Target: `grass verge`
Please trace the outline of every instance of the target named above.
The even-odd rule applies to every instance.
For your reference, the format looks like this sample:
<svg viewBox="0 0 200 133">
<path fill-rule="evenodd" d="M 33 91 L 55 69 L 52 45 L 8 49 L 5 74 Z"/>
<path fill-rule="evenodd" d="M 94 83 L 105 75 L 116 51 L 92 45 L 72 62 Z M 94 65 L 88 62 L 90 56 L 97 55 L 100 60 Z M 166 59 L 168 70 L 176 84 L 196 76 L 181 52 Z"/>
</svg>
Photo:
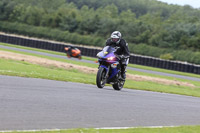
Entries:
<svg viewBox="0 0 200 133">
<path fill-rule="evenodd" d="M 68 70 L 60 68 L 52 67 L 53 66 L 46 67 L 21 61 L 9 60 L 4 59 L 0 59 L 0 74 L 3 75 L 19 76 L 23 77 L 27 77 L 40 78 L 54 80 L 64 81 L 77 82 L 91 84 L 96 84 L 96 74 L 92 74 L 84 73 L 81 71 L 74 69 L 70 69 Z M 162 92 L 178 94 L 194 96 L 200 97 L 200 87 L 191 88 L 189 87 L 174 85 L 167 85 L 159 84 L 154 82 L 146 81 L 139 81 L 127 80 L 124 87 L 127 88 L 133 89 L 144 90 Z M 200 86 L 200 83 L 193 81 L 195 84 Z"/>
<path fill-rule="evenodd" d="M 31 64 L 23 61 L 16 61 L 10 60 L 0 59 L 0 74 L 3 75 L 8 75 L 19 76 L 28 77 L 39 78 L 55 80 L 65 81 L 78 82 L 90 84 L 96 84 L 96 75 L 94 74 L 87 74 L 82 72 L 78 70 L 72 69 L 68 70 L 60 69 L 53 67 L 47 67 L 36 65 Z M 139 81 L 127 80 L 124 87 L 127 88 L 141 90 L 154 91 L 161 92 L 178 94 L 185 95 L 200 97 L 200 83 L 196 81 L 193 81 L 169 77 L 146 73 L 129 70 L 128 69 L 128 73 L 154 77 L 166 79 L 170 80 L 174 80 L 186 82 L 193 84 L 197 87 L 194 88 L 176 85 L 164 85 L 162 84 L 149 81 Z M 82 66 L 92 67 L 93 68 L 97 68 L 97 64 L 91 64 L 77 61 L 73 61 L 69 60 L 45 56 L 34 54 L 24 52 L 14 51 L 15 50 L 0 49 L 2 50 L 29 55 L 45 58 L 52 60 L 56 60 L 58 61 L 70 63 Z M 52 52 L 52 54 L 58 54 L 58 52 Z M 47 51 L 45 50 L 38 50 L 41 52 Z M 63 53 L 59 53 L 59 55 L 66 55 Z M 21 46 L 17 46 L 20 47 L 21 49 Z"/>
<path fill-rule="evenodd" d="M 10 60 L 0 59 L 0 74 L 3 75 L 17 76 L 24 77 L 40 78 L 45 79 L 56 80 L 63 81 L 78 82 L 90 84 L 94 84 L 95 83 L 94 80 L 95 75 L 93 74 L 86 74 L 79 71 L 75 69 L 65 70 L 66 69 L 61 69 L 54 67 L 44 67 L 39 65 L 33 64 L 26 62 L 22 61 L 18 61 Z"/>
<path fill-rule="evenodd" d="M 163 69 L 151 67 L 139 65 L 131 64 L 127 65 L 130 67 L 142 69 L 154 71 L 169 73 L 174 74 L 186 76 L 195 77 L 200 78 L 200 75 L 189 73 L 180 72 L 176 71 Z M 65 53 L 58 52 L 46 50 L 39 49 L 35 48 L 25 47 L 17 45 L 8 44 L 4 43 L 0 43 L 0 45 L 2 45 L 12 47 L 20 48 L 29 50 L 33 50 L 35 51 L 48 53 L 53 54 L 65 56 Z M 92 61 L 96 61 L 98 59 L 96 58 L 95 58 L 83 56 L 83 59 Z M 77 61 L 71 61 L 72 63 L 77 64 Z M 86 62 L 86 64 L 83 63 L 79 65 L 83 65 L 88 66 Z M 91 65 L 90 63 L 90 67 L 96 67 L 96 65 Z M 30 53 L 29 55 L 31 55 Z"/>
<path fill-rule="evenodd" d="M 0 50 L 2 50 L 18 53 L 28 55 L 37 56 L 35 57 L 40 57 L 53 60 L 64 62 L 70 63 L 82 66 L 92 67 L 93 68 L 97 68 L 98 66 L 98 64 L 94 64 L 82 62 L 78 61 L 80 60 L 76 61 L 72 60 L 67 60 L 67 56 L 66 59 L 57 58 L 53 57 L 46 56 L 35 54 L 24 52 L 17 51 L 13 50 L 11 50 L 0 48 Z M 148 73 L 136 71 L 130 70 L 126 70 L 129 72 L 127 73 L 133 74 L 149 76 L 154 77 L 161 78 L 165 79 L 174 80 L 180 81 L 187 82 L 194 84 L 197 86 L 200 86 L 197 82 L 190 81 L 178 78 L 169 77 L 167 76 L 163 76 L 155 74 Z M 40 52 L 48 53 L 58 55 L 65 56 L 65 53 L 63 53 L 51 51 L 38 49 L 25 47 L 19 46 L 14 45 L 16 47 L 19 48 L 25 49 L 32 50 Z M 90 60 L 96 60 L 98 59 L 87 57 L 83 57 Z M 2 45 L 9 46 L 14 46 L 10 44 L 8 44 L 2 43 L 4 44 Z M 196 75 L 194 74 L 192 74 L 187 76 L 196 77 Z M 132 66 L 132 67 L 136 65 L 130 64 L 127 66 Z M 186 77 L 187 73 L 182 73 L 183 76 L 185 74 Z M 140 66 L 143 67 L 145 66 Z M 150 68 L 149 66 L 148 68 Z M 169 71 L 168 69 L 167 71 Z"/>
</svg>

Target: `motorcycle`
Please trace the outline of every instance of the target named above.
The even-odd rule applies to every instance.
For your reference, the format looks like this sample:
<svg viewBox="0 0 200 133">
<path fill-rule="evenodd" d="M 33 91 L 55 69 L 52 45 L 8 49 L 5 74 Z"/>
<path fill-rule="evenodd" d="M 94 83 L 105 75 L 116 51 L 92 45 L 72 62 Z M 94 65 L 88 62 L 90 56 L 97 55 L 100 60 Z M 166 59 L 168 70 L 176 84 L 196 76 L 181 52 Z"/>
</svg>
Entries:
<svg viewBox="0 0 200 133">
<path fill-rule="evenodd" d="M 121 68 L 120 61 L 122 58 L 124 59 L 129 57 L 123 57 L 114 53 L 116 50 L 116 48 L 109 46 L 105 46 L 102 51 L 97 54 L 99 65 L 99 66 L 96 78 L 96 83 L 98 88 L 103 88 L 107 82 L 107 84 L 111 84 L 115 91 L 116 90 L 121 90 L 123 88 L 125 81 L 121 76 Z"/>
<path fill-rule="evenodd" d="M 81 55 L 81 51 L 77 48 L 76 48 L 72 47 L 74 48 L 68 47 L 63 48 L 65 49 L 67 57 L 70 58 L 72 57 L 80 59 L 82 58 Z"/>
</svg>

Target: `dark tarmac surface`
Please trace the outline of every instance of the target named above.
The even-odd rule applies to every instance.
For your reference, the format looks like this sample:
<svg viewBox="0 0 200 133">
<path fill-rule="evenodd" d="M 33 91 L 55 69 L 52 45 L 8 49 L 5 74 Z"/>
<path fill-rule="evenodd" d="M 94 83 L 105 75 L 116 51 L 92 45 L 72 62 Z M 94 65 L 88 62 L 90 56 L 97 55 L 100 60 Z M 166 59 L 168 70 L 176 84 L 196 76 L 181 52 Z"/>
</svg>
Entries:
<svg viewBox="0 0 200 133">
<path fill-rule="evenodd" d="M 187 96 L 178 95 L 144 91 L 125 89 L 121 91 L 115 91 L 110 87 L 106 87 L 102 89 L 97 88 L 96 85 L 56 81 L 40 79 L 5 76 L 0 76 L 0 131 L 5 130 L 23 130 L 46 129 L 55 129 L 84 128 L 120 127 L 152 126 L 167 126 L 190 125 L 200 125 L 200 98 Z"/>
</svg>

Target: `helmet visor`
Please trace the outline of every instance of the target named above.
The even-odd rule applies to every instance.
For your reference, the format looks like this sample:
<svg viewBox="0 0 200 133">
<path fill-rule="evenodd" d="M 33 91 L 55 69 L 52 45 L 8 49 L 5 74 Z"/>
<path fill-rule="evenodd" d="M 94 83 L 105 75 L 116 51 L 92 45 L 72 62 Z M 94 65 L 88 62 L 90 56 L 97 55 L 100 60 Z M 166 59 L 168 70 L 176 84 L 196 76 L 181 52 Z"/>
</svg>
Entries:
<svg viewBox="0 0 200 133">
<path fill-rule="evenodd" d="M 112 42 L 116 42 L 115 43 L 119 41 L 119 38 L 112 38 Z"/>
</svg>

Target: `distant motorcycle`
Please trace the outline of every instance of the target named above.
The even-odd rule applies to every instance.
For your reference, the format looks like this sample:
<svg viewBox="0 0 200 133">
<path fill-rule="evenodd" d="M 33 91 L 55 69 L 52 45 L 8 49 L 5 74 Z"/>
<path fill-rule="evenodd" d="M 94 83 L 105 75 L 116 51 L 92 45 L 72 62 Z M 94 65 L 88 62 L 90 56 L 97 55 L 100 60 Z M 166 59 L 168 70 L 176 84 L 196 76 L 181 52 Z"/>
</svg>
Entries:
<svg viewBox="0 0 200 133">
<path fill-rule="evenodd" d="M 81 59 L 82 58 L 81 53 L 81 52 L 78 48 L 72 47 L 65 47 L 66 54 L 68 58 L 74 57 L 75 58 Z"/>
<path fill-rule="evenodd" d="M 99 66 L 96 78 L 96 83 L 98 88 L 102 88 L 104 87 L 106 83 L 111 84 L 115 90 L 121 90 L 123 88 L 125 81 L 125 80 L 121 78 L 121 69 L 120 62 L 119 64 L 120 59 L 125 58 L 129 58 L 127 57 L 123 57 L 115 54 L 113 53 L 117 50 L 115 48 L 110 46 L 105 46 L 102 51 L 97 54 L 99 65 Z"/>
</svg>

